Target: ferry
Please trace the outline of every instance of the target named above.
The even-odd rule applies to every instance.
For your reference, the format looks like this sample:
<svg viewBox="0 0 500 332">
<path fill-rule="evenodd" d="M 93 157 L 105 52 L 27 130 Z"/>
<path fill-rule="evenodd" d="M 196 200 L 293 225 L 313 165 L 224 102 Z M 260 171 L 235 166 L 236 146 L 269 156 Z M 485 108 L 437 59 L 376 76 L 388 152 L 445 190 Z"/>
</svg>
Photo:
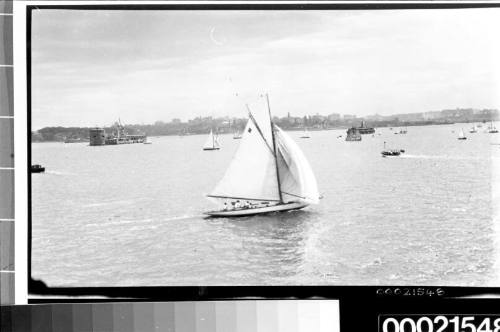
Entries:
<svg viewBox="0 0 500 332">
<path fill-rule="evenodd" d="M 375 129 L 372 127 L 366 127 L 366 126 L 364 119 L 361 123 L 361 126 L 356 128 L 359 132 L 362 135 L 367 134 L 371 134 L 375 133 Z"/>
<path fill-rule="evenodd" d="M 361 141 L 362 139 L 361 135 L 358 129 L 359 128 L 352 127 L 354 128 L 349 128 L 347 131 L 347 135 L 345 141 Z"/>
</svg>

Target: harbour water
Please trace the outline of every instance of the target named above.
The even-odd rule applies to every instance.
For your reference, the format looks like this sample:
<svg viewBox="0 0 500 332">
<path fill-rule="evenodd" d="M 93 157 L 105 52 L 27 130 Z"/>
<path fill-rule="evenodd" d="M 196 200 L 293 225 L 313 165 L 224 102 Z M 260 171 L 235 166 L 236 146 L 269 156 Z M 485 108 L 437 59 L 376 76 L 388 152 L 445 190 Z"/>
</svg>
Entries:
<svg viewBox="0 0 500 332">
<path fill-rule="evenodd" d="M 500 152 L 500 134 L 475 133 L 469 135 L 468 130 L 472 123 L 436 126 L 408 127 L 407 135 L 396 135 L 388 128 L 377 129 L 375 136 L 364 134 L 362 142 L 344 142 L 345 130 L 311 131 L 311 139 L 300 139 L 301 132 L 289 132 L 305 153 L 315 173 L 323 199 L 320 203 L 300 211 L 232 219 L 206 219 L 202 212 L 216 208 L 206 197 L 223 175 L 240 141 L 227 134 L 220 137 L 221 149 L 217 151 L 201 151 L 206 135 L 153 137 L 151 145 L 139 144 L 91 147 L 86 143 L 33 143 L 32 162 L 46 166 L 46 173 L 32 175 L 32 276 L 53 286 L 240 285 L 425 285 L 500 286 L 498 266 L 498 202 L 496 182 Z M 381 158 L 384 140 L 391 147 L 407 150 L 401 157 Z M 466 130 L 468 140 L 456 140 L 460 127 Z"/>
</svg>

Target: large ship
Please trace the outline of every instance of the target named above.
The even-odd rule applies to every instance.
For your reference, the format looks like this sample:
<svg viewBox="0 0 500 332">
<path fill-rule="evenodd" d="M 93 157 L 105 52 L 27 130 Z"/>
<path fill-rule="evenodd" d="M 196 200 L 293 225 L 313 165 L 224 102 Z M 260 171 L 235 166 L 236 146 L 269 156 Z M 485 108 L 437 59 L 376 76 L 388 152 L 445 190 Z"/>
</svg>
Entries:
<svg viewBox="0 0 500 332">
<path fill-rule="evenodd" d="M 372 127 L 366 127 L 366 124 L 364 120 L 361 122 L 361 126 L 356 128 L 359 132 L 359 134 L 371 134 L 375 133 L 375 129 Z"/>
<path fill-rule="evenodd" d="M 97 127 L 89 129 L 90 142 L 88 143 L 92 146 L 109 145 L 131 144 L 136 143 L 144 143 L 148 137 L 144 134 L 138 134 L 132 135 L 127 133 L 124 125 L 120 121 L 116 122 L 112 129 L 112 133 L 107 135 L 104 128 Z"/>
<path fill-rule="evenodd" d="M 347 130 L 347 135 L 345 141 L 361 141 L 362 139 L 358 128 L 352 127 Z"/>
</svg>

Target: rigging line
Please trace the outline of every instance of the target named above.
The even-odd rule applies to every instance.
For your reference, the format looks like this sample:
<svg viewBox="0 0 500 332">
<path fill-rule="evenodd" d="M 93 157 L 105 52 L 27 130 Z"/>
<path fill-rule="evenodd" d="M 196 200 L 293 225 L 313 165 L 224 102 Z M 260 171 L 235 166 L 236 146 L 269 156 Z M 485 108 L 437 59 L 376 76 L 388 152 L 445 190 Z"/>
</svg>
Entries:
<svg viewBox="0 0 500 332">
<path fill-rule="evenodd" d="M 272 155 L 274 155 L 274 151 L 269 144 L 265 138 L 262 131 L 256 121 L 252 114 L 248 105 L 249 104 L 245 104 L 248 110 L 250 118 L 257 129 L 260 135 L 264 141 L 266 145 L 269 149 Z"/>
<path fill-rule="evenodd" d="M 277 202 L 280 200 L 273 199 L 257 198 L 239 197 L 230 196 L 216 195 L 212 195 L 208 194 L 207 197 L 217 198 L 226 199 L 234 199 L 247 200 L 264 201 Z"/>
<path fill-rule="evenodd" d="M 300 195 L 293 194 L 283 191 L 281 192 L 287 195 L 292 196 L 299 198 L 306 199 L 308 198 L 304 196 L 298 196 Z"/>
</svg>

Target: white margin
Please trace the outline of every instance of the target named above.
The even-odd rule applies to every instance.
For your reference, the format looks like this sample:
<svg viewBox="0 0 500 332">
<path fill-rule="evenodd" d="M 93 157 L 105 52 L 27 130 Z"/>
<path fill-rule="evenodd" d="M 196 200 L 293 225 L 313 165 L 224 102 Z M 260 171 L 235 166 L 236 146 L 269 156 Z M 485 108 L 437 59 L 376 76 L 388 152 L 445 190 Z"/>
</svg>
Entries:
<svg viewBox="0 0 500 332">
<path fill-rule="evenodd" d="M 13 1 L 13 63 L 15 67 L 14 74 L 14 141 L 15 163 L 19 169 L 15 174 L 15 265 L 15 305 L 27 304 L 28 294 L 28 218 L 27 201 L 28 203 L 27 176 L 26 168 L 27 162 L 27 100 L 26 77 L 26 1 Z"/>
<path fill-rule="evenodd" d="M 158 5 L 241 5 L 250 4 L 259 5 L 274 4 L 283 5 L 288 4 L 292 5 L 303 4 L 309 5 L 318 4 L 338 4 L 347 4 L 351 5 L 360 4 L 386 4 L 390 5 L 403 4 L 427 4 L 431 5 L 448 4 L 499 4 L 500 0 L 479 1 L 475 0 L 464 1 L 460 0 L 447 0 L 441 1 L 437 0 L 417 1 L 330 1 L 267 1 L 263 0 L 247 1 L 147 1 L 64 1 L 60 0 L 54 1 L 37 1 L 21 0 L 13 2 L 13 13 L 8 15 L 13 15 L 13 35 L 14 61 L 13 65 L 3 65 L 3 67 L 14 67 L 14 140 L 15 162 L 20 171 L 15 173 L 15 292 L 15 304 L 27 304 L 28 298 L 28 290 L 27 286 L 28 280 L 28 243 L 27 239 L 28 210 L 27 171 L 23 171 L 27 162 L 27 91 L 26 82 L 27 78 L 26 67 L 26 7 L 37 5 L 61 5 Z M 500 206 L 497 206 L 497 219 L 500 212 Z"/>
</svg>

